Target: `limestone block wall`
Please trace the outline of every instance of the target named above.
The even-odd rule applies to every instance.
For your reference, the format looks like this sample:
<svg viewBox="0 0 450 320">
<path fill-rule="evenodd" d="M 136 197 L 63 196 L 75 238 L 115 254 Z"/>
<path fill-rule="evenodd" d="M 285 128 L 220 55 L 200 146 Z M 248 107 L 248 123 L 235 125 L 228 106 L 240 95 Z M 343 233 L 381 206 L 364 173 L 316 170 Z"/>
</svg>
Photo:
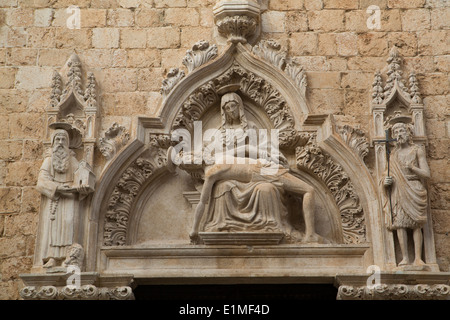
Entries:
<svg viewBox="0 0 450 320">
<path fill-rule="evenodd" d="M 97 80 L 102 132 L 116 122 L 125 126 L 133 136 L 133 115 L 157 115 L 161 100 L 160 90 L 162 81 L 172 67 L 184 68 L 181 60 L 196 41 L 205 40 L 218 45 L 219 53 L 227 43 L 215 32 L 212 8 L 217 1 L 211 0 L 0 0 L 0 299 L 18 299 L 21 285 L 19 274 L 29 272 L 32 265 L 40 200 L 40 195 L 34 190 L 40 165 L 43 159 L 44 112 L 49 103 L 52 71 L 61 69 L 74 50 L 80 58 L 83 67 L 93 72 Z M 445 0 L 259 0 L 262 7 L 262 39 L 275 39 L 305 67 L 308 79 L 307 97 L 317 113 L 333 113 L 339 122 L 361 127 L 368 135 L 371 127 L 370 98 L 374 72 L 385 68 L 390 47 L 397 45 L 404 60 L 404 69 L 416 71 L 425 107 L 426 133 L 429 139 L 427 158 L 431 169 L 430 194 L 438 261 L 441 271 L 450 271 L 450 172 L 449 168 L 450 122 L 450 88 L 449 79 L 450 57 L 450 3 Z M 380 9 L 380 28 L 370 29 L 367 22 L 371 14 L 366 11 L 373 4 Z M 78 6 L 80 15 L 79 28 L 69 28 L 74 12 L 67 9 L 72 5 Z M 97 169 L 105 163 L 97 150 L 96 163 Z M 372 149 L 367 164 L 374 165 Z"/>
</svg>

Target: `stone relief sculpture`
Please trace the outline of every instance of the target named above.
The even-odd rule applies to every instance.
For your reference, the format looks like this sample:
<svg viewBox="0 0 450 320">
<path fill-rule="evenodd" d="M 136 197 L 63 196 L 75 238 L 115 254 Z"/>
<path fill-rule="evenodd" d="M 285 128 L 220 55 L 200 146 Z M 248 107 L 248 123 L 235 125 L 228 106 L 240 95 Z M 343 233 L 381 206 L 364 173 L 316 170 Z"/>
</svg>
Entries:
<svg viewBox="0 0 450 320">
<path fill-rule="evenodd" d="M 66 258 L 63 263 L 63 265 L 67 267 L 70 266 L 75 266 L 81 269 L 83 267 L 84 257 L 84 251 L 83 247 L 79 244 L 78 243 L 73 243 L 69 248 L 68 246 L 67 251 Z"/>
<path fill-rule="evenodd" d="M 111 160 L 118 151 L 129 142 L 130 136 L 126 128 L 122 126 L 117 123 L 113 123 L 110 128 L 107 129 L 104 134 L 104 137 L 99 139 L 98 148 L 99 146 L 100 151 L 107 161 Z"/>
<path fill-rule="evenodd" d="M 325 241 L 315 232 L 314 221 L 314 188 L 290 173 L 286 158 L 280 152 L 278 157 L 260 145 L 244 142 L 249 140 L 250 129 L 254 129 L 256 134 L 257 128 L 246 119 L 243 101 L 237 93 L 231 92 L 224 94 L 221 98 L 220 108 L 221 112 L 221 125 L 214 135 L 214 143 L 208 145 L 203 151 L 207 158 L 204 164 L 204 182 L 199 203 L 196 208 L 193 225 L 190 235 L 192 242 L 197 243 L 201 219 L 206 209 L 207 215 L 203 230 L 209 232 L 240 232 L 251 231 L 281 232 L 290 239 L 296 241 L 314 242 Z M 305 223 L 305 233 L 304 237 L 287 221 L 288 215 L 283 199 L 285 192 L 303 197 L 302 207 Z M 188 171 L 193 169 L 191 165 L 187 166 L 181 162 L 180 167 Z"/>
<path fill-rule="evenodd" d="M 392 258 L 390 262 L 393 268 L 404 270 L 433 271 L 437 270 L 433 233 L 428 204 L 427 180 L 430 176 L 430 171 L 426 159 L 425 147 L 427 143 L 423 118 L 424 106 L 420 97 L 418 83 L 414 71 L 410 72 L 408 85 L 403 81 L 402 60 L 395 45 L 389 53 L 386 81 L 384 86 L 381 72 L 376 72 L 373 86 L 372 105 L 375 151 L 380 197 L 382 203 L 387 233 L 390 243 L 386 247 L 391 253 Z M 394 149 L 390 149 L 388 133 L 394 138 Z M 414 255 L 410 254 L 410 248 L 414 248 Z M 387 137 L 383 140 L 377 140 L 384 135 Z"/>
<path fill-rule="evenodd" d="M 385 190 L 390 193 L 385 197 L 391 201 L 385 204 L 385 210 L 387 219 L 386 223 L 389 230 L 396 230 L 397 235 L 401 249 L 402 259 L 398 266 L 402 266 L 410 264 L 408 249 L 408 240 L 407 229 L 413 230 L 414 253 L 415 258 L 413 263 L 416 267 L 425 265 L 421 257 L 423 244 L 422 226 L 427 222 L 427 208 L 428 204 L 427 191 L 424 184 L 424 180 L 430 178 L 430 171 L 427 163 L 424 148 L 412 142 L 412 133 L 413 129 L 411 125 L 404 122 L 411 119 L 400 116 L 394 117 L 390 120 L 393 139 L 396 139 L 395 147 L 390 158 L 390 164 L 391 174 L 385 177 L 384 182 Z"/>
<path fill-rule="evenodd" d="M 81 184 L 74 180 L 76 172 L 80 170 L 86 170 L 85 167 L 80 165 L 73 152 L 69 148 L 70 141 L 69 134 L 67 130 L 70 125 L 61 124 L 57 125 L 51 140 L 51 154 L 45 158 L 39 172 L 37 185 L 37 189 L 43 196 L 42 212 L 44 221 L 44 229 L 42 230 L 41 255 L 44 263 L 44 268 L 49 268 L 59 266 L 66 257 L 67 248 L 75 243 L 79 225 L 78 209 L 80 201 L 84 199 L 93 189 L 93 186 Z"/>
<path fill-rule="evenodd" d="M 333 195 L 335 202 L 339 209 L 341 217 L 344 241 L 346 243 L 362 243 L 366 241 L 366 231 L 364 213 L 354 186 L 346 173 L 343 169 L 341 165 L 337 164 L 329 155 L 325 154 L 317 144 L 315 134 L 312 134 L 305 145 L 296 148 L 296 158 L 297 166 L 312 173 L 323 181 L 326 185 L 328 189 Z"/>
<path fill-rule="evenodd" d="M 100 140 L 96 140 L 96 87 L 94 75 L 88 72 L 86 91 L 81 88 L 83 75 L 79 59 L 74 55 L 70 58 L 67 83 L 64 87 L 59 73 L 54 73 L 47 119 L 48 130 L 45 143 L 52 148 L 41 168 L 37 189 L 43 194 L 36 256 L 40 274 L 20 275 L 26 285 L 20 292 L 22 299 L 133 299 L 132 279 L 184 279 L 240 277 L 247 279 L 255 276 L 288 281 L 285 275 L 304 279 L 335 280 L 339 299 L 444 299 L 449 297 L 448 273 L 440 274 L 435 258 L 426 182 L 430 174 L 424 152 L 426 141 L 423 118 L 423 106 L 415 73 L 409 75 L 409 87 L 403 84 L 398 53 L 393 49 L 389 61 L 387 84 L 384 88 L 381 72 L 376 73 L 372 95 L 373 130 L 370 145 L 363 131 L 346 125 L 333 127 L 328 115 L 319 114 L 304 101 L 307 82 L 305 70 L 274 41 L 262 41 L 253 47 L 259 35 L 260 7 L 255 1 L 223 0 L 214 7 L 217 32 L 228 39 L 226 51 L 217 57 L 217 47 L 204 41 L 197 42 L 182 61 L 188 72 L 172 68 L 163 82 L 161 114 L 154 118 L 138 116 L 136 140 L 128 144 L 129 135 L 121 125 L 113 124 Z M 180 128 L 191 134 L 199 120 L 213 125 L 215 140 L 201 146 L 202 158 L 198 163 L 196 150 L 175 151 L 172 133 Z M 376 140 L 384 135 L 385 120 L 390 120 L 392 133 L 397 143 L 391 158 L 392 172 L 386 176 L 385 145 Z M 94 190 L 95 179 L 90 168 L 94 160 L 94 145 L 99 142 L 99 149 L 112 165 L 105 166 L 91 201 L 89 196 Z M 254 131 L 274 128 L 278 133 L 280 152 L 252 139 Z M 86 265 L 82 274 L 83 286 L 64 285 L 68 275 L 61 270 Z M 380 268 L 381 284 L 369 286 L 367 266 Z M 373 145 L 376 158 L 364 159 Z M 412 267 L 408 247 L 415 247 Z M 176 164 L 184 171 L 169 175 Z M 185 193 L 191 193 L 193 201 L 186 202 Z M 397 272 L 396 258 L 403 270 L 409 272 Z M 375 173 L 367 170 L 374 161 Z M 275 247 L 283 236 L 286 242 Z M 389 193 L 392 201 L 392 216 L 390 210 Z M 199 188 L 198 180 L 203 180 L 203 187 Z"/>
</svg>

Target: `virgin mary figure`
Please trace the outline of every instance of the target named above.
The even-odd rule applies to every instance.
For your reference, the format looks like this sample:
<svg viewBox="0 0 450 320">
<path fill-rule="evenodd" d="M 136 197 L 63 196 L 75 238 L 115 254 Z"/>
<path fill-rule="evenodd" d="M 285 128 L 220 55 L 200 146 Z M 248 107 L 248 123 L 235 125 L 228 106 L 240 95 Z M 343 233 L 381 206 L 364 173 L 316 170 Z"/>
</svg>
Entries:
<svg viewBox="0 0 450 320">
<path fill-rule="evenodd" d="M 302 234 L 289 223 L 285 191 L 282 184 L 278 182 L 278 177 L 286 173 L 288 169 L 278 165 L 275 174 L 254 177 L 249 183 L 236 180 L 221 180 L 215 183 L 207 209 L 207 213 L 202 225 L 199 229 L 205 232 L 282 232 L 286 237 L 298 240 Z M 224 154 L 231 155 L 233 159 L 242 158 L 248 161 L 253 160 L 260 160 L 270 158 L 266 140 L 259 144 L 255 144 L 253 139 L 258 129 L 252 122 L 248 121 L 245 115 L 243 101 L 237 93 L 231 92 L 222 96 L 221 103 L 221 125 L 215 136 L 214 143 L 205 148 L 204 154 L 209 155 L 215 152 L 214 157 L 217 161 L 217 150 L 225 150 Z M 281 163 L 286 161 L 281 153 L 279 158 Z"/>
</svg>

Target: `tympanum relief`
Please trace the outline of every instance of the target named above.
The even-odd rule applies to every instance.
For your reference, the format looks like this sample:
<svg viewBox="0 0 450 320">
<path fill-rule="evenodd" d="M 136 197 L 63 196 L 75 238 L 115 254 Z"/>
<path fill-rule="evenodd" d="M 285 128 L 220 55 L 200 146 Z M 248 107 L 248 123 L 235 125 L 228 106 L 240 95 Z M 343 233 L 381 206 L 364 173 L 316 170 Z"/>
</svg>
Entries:
<svg viewBox="0 0 450 320">
<path fill-rule="evenodd" d="M 52 282 L 43 286 L 39 276 L 23 275 L 26 286 L 21 292 L 23 299 L 133 299 L 131 280 L 193 278 L 283 278 L 287 274 L 299 281 L 315 277 L 338 278 L 339 299 L 362 299 L 387 296 L 428 297 L 422 290 L 432 290 L 431 298 L 448 296 L 448 286 L 441 284 L 436 262 L 430 213 L 427 180 L 431 175 L 425 153 L 427 145 L 423 117 L 423 105 L 415 72 L 410 73 L 408 86 L 403 82 L 400 57 L 394 46 L 388 59 L 387 75 L 376 72 L 371 96 L 372 130 L 340 123 L 330 114 L 317 114 L 306 98 L 307 73 L 276 41 L 259 39 L 260 6 L 254 1 L 221 1 L 214 9 L 217 34 L 228 41 L 221 53 L 216 45 L 203 41 L 196 42 L 181 62 L 185 66 L 171 68 L 161 85 L 162 104 L 157 118 L 139 116 L 132 131 L 115 122 L 99 135 L 96 84 L 94 73 L 84 73 L 79 59 L 74 53 L 67 62 L 65 78 L 55 71 L 47 116 L 45 144 L 48 150 L 39 173 L 37 189 L 42 195 L 34 268 Z M 373 291 L 362 283 L 369 266 L 377 265 L 382 272 L 431 271 L 429 281 L 423 285 L 403 287 L 401 276 Z M 78 268 L 84 281 L 79 287 L 64 285 L 68 268 Z M 93 172 L 95 152 L 100 152 L 106 160 L 96 177 Z"/>
</svg>

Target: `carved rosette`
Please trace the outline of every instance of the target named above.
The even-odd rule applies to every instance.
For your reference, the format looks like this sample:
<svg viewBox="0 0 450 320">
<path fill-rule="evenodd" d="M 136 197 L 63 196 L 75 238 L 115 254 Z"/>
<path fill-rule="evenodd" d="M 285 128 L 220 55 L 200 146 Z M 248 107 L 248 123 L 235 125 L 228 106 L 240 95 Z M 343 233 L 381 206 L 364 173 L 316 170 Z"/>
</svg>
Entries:
<svg viewBox="0 0 450 320">
<path fill-rule="evenodd" d="M 340 286 L 338 290 L 337 299 L 340 300 L 445 300 L 450 298 L 450 286 L 443 284 L 432 285 L 422 284 L 415 285 L 397 284 L 382 284 L 371 287 L 363 286 L 358 287 L 356 286 Z"/>
<path fill-rule="evenodd" d="M 333 159 L 322 151 L 315 141 L 315 135 L 311 135 L 311 137 L 305 146 L 296 148 L 296 155 L 297 167 L 305 169 L 321 179 L 331 192 L 339 209 L 342 223 L 344 243 L 349 244 L 356 244 L 366 242 L 366 232 L 365 221 L 363 211 L 353 185 L 349 178 L 341 166 L 335 163 Z"/>
<path fill-rule="evenodd" d="M 184 128 L 192 132 L 194 121 L 198 121 L 205 111 L 210 107 L 219 101 L 219 95 L 220 89 L 230 85 L 234 86 L 238 86 L 241 93 L 252 101 L 257 105 L 262 107 L 274 126 L 274 128 L 279 130 L 280 148 L 286 148 L 295 146 L 300 138 L 298 133 L 294 128 L 295 121 L 282 95 L 269 83 L 262 78 L 246 70 L 239 65 L 235 64 L 224 74 L 215 79 L 210 81 L 203 85 L 193 92 L 183 104 L 173 123 L 172 129 Z"/>
<path fill-rule="evenodd" d="M 111 288 L 99 288 L 93 285 L 84 285 L 79 287 L 72 285 L 62 287 L 48 286 L 37 287 L 31 286 L 24 287 L 19 293 L 22 299 L 27 300 L 134 300 L 134 295 L 131 287 L 126 286 Z"/>
<path fill-rule="evenodd" d="M 166 135 L 153 135 L 146 156 L 141 156 L 130 166 L 125 170 L 114 189 L 109 200 L 108 208 L 106 213 L 104 229 L 104 239 L 103 244 L 106 246 L 122 246 L 126 244 L 127 240 L 127 232 L 130 213 L 135 198 L 141 189 L 151 177 L 167 166 L 167 151 L 170 141 L 170 136 Z"/>
</svg>

